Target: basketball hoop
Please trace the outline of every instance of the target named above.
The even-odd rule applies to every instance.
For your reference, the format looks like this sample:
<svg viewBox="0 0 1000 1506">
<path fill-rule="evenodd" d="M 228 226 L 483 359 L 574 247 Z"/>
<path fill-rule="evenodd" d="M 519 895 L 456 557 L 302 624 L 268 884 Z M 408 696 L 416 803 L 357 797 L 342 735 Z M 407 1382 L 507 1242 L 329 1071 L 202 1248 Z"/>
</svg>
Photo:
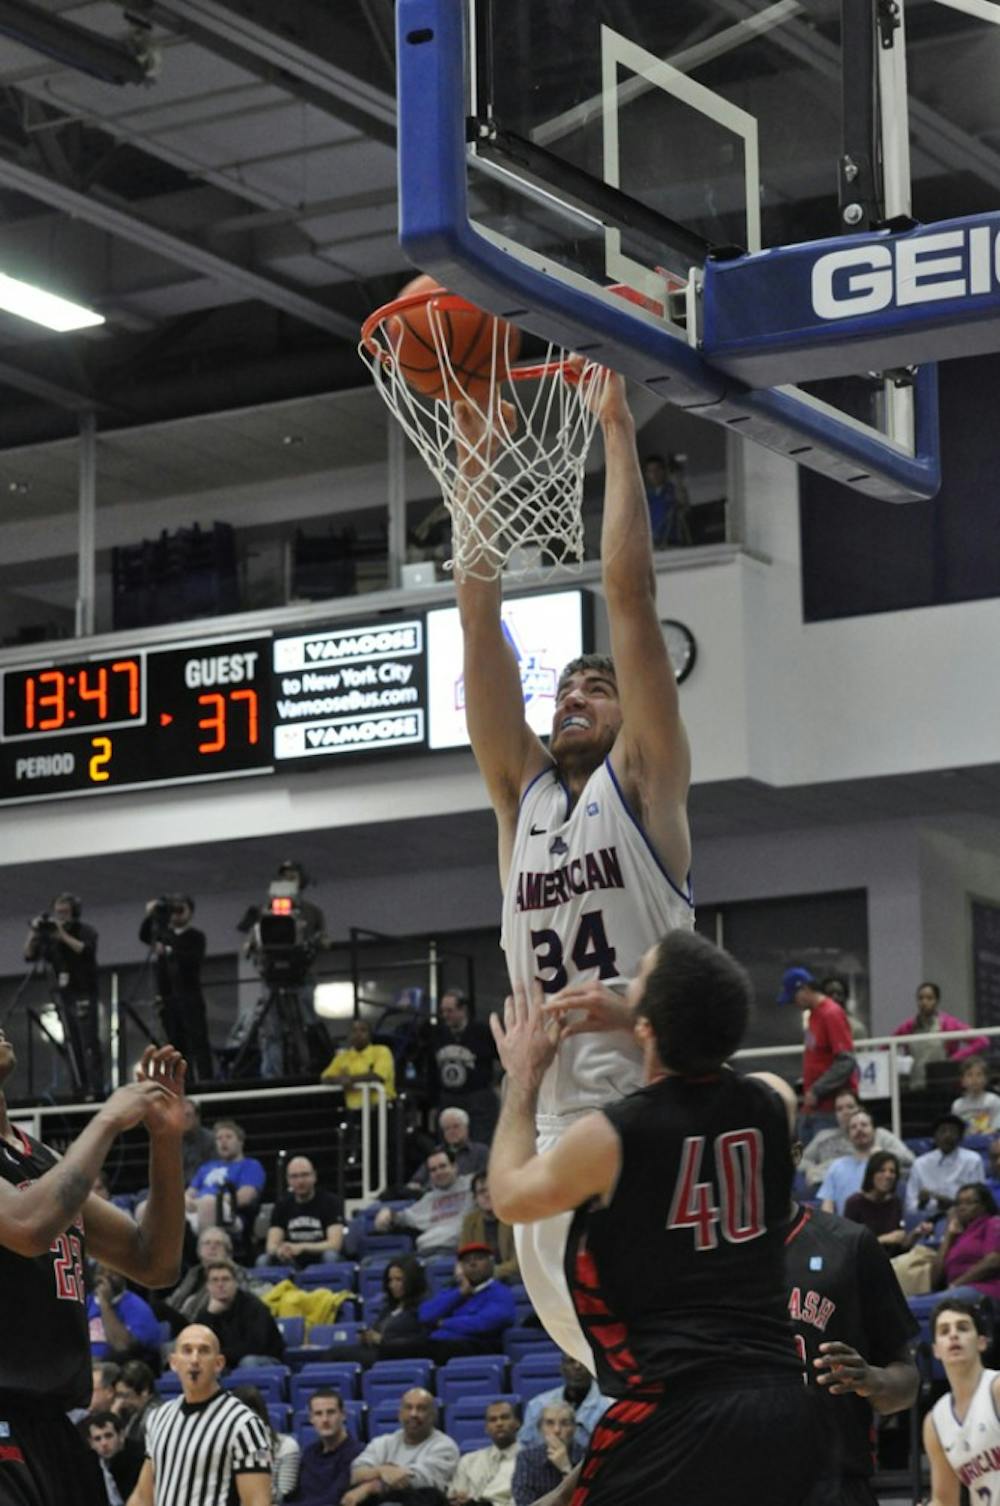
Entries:
<svg viewBox="0 0 1000 1506">
<path fill-rule="evenodd" d="M 452 522 L 452 559 L 445 564 L 460 576 L 496 580 L 515 554 L 540 574 L 581 563 L 585 552 L 581 509 L 585 461 L 597 422 L 596 411 L 608 372 L 594 363 L 572 360 L 569 353 L 551 343 L 539 363 L 515 365 L 520 333 L 453 294 L 434 288 L 400 297 L 372 313 L 363 326 L 359 352 L 373 374 L 375 385 L 437 480 Z M 453 316 L 478 315 L 484 324 L 484 357 L 471 379 L 466 367 L 457 373 L 450 341 Z M 422 311 L 421 329 L 432 337 L 433 353 L 422 340 L 428 365 L 419 368 L 419 384 L 435 392 L 421 391 L 407 379 L 400 356 L 408 310 Z M 456 427 L 454 398 L 462 392 L 470 414 L 465 434 Z"/>
</svg>

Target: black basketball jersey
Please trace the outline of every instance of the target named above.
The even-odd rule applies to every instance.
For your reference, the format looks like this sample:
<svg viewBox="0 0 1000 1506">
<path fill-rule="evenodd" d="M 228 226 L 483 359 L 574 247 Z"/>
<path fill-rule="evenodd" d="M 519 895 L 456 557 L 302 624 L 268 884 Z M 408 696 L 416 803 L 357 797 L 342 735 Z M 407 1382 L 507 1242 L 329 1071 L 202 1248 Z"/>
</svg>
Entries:
<svg viewBox="0 0 1000 1506">
<path fill-rule="evenodd" d="M 881 1367 L 896 1359 L 918 1331 L 888 1257 L 870 1230 L 845 1218 L 802 1207 L 787 1233 L 786 1266 L 788 1309 L 809 1381 L 819 1391 L 830 1455 L 823 1474 L 835 1477 L 870 1476 L 874 1468 L 874 1414 L 869 1402 L 855 1394 L 832 1396 L 827 1388 L 818 1386 L 814 1363 L 823 1341 L 840 1341 L 853 1346 L 869 1363 Z"/>
<path fill-rule="evenodd" d="M 23 1257 L 2 1246 L 0 1251 L 0 1393 L 65 1410 L 88 1405 L 92 1390 L 91 1361 L 86 1312 L 84 1231 L 82 1221 L 77 1221 L 56 1237 L 47 1253 L 36 1257 Z M 55 1153 L 17 1129 L 21 1150 L 0 1141 L 0 1177 L 18 1189 L 34 1182 L 58 1162 Z"/>
<path fill-rule="evenodd" d="M 763 1084 L 726 1070 L 705 1081 L 667 1077 L 602 1110 L 622 1139 L 621 1173 L 608 1206 L 589 1205 L 576 1212 L 567 1246 L 566 1272 L 577 1315 L 594 1353 L 600 1390 L 615 1397 L 640 1394 L 644 1386 L 698 1380 L 719 1384 L 796 1373 L 800 1368 L 784 1299 L 784 1238 L 788 1227 L 792 1173 L 786 1113 L 775 1094 Z"/>
</svg>

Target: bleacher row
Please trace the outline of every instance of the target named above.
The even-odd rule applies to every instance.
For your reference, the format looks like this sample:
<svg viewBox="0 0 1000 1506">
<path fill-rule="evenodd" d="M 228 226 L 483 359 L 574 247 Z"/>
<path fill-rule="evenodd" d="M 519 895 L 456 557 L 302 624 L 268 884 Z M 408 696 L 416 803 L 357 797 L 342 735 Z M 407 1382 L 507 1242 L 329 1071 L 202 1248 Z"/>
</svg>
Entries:
<svg viewBox="0 0 1000 1506">
<path fill-rule="evenodd" d="M 356 1362 L 313 1361 L 294 1371 L 287 1365 L 241 1366 L 222 1377 L 225 1388 L 254 1384 L 264 1397 L 273 1427 L 280 1432 L 292 1432 L 303 1447 L 318 1436 L 309 1424 L 308 1399 L 319 1386 L 332 1386 L 343 1399 L 348 1433 L 361 1443 L 398 1429 L 400 1398 L 407 1389 L 419 1385 L 436 1395 L 439 1409 L 438 1425 L 465 1452 L 490 1445 L 483 1424 L 486 1405 L 500 1399 L 524 1405 L 537 1394 L 562 1384 L 559 1352 L 540 1328 L 533 1331 L 535 1338 L 526 1352 L 513 1361 L 504 1353 L 452 1359 L 438 1367 L 430 1359 L 380 1360 L 366 1370 Z M 169 1397 L 180 1394 L 179 1377 L 168 1372 L 156 1383 L 160 1396 Z M 280 1320 L 289 1324 L 303 1320 Z"/>
<path fill-rule="evenodd" d="M 363 1312 L 370 1315 L 377 1311 L 384 1299 L 383 1275 L 393 1256 L 384 1254 L 366 1256 L 360 1263 L 349 1261 L 325 1262 L 300 1269 L 284 1265 L 258 1266 L 246 1272 L 252 1282 L 275 1285 L 287 1280 L 307 1292 L 318 1287 L 349 1294 L 338 1307 L 337 1322 L 326 1325 L 314 1325 L 309 1335 L 309 1346 L 327 1347 L 340 1342 L 355 1342 L 359 1318 Z M 456 1256 L 448 1254 L 421 1260 L 431 1296 L 454 1281 Z M 515 1300 L 516 1333 L 534 1315 L 531 1302 L 523 1285 L 515 1284 L 510 1287 Z M 293 1368 L 310 1356 L 295 1353 L 303 1339 L 288 1337 L 297 1330 L 293 1328 L 285 1333 L 286 1343 L 293 1351 L 288 1359 Z M 412 1253 L 412 1245 L 407 1245 L 404 1252 Z"/>
</svg>

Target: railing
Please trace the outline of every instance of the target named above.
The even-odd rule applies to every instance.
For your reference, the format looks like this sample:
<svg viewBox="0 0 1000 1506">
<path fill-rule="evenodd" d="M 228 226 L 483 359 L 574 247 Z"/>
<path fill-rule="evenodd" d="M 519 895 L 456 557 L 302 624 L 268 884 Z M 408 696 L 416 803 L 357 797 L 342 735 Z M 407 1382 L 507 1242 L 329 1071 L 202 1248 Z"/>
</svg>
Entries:
<svg viewBox="0 0 1000 1506">
<path fill-rule="evenodd" d="M 889 1093 L 891 1130 L 897 1137 L 901 1136 L 902 1119 L 900 1097 L 900 1078 L 906 1074 L 900 1073 L 898 1063 L 900 1055 L 906 1056 L 910 1045 L 917 1042 L 930 1041 L 940 1043 L 976 1037 L 1000 1038 L 1000 1027 L 970 1027 L 962 1030 L 859 1039 L 854 1044 L 854 1053 L 857 1058 L 869 1053 L 887 1051 L 889 1059 Z M 744 1062 L 757 1058 L 794 1057 L 801 1059 L 803 1049 L 801 1045 L 758 1047 L 746 1048 L 735 1053 L 733 1060 Z"/>
<path fill-rule="evenodd" d="M 362 1092 L 361 1126 L 361 1205 L 373 1201 L 378 1190 L 388 1182 L 388 1101 L 384 1085 L 378 1081 L 357 1081 L 349 1090 Z M 41 1104 L 11 1111 L 10 1119 L 37 1139 L 46 1141 L 45 1127 L 48 1122 L 79 1116 L 81 1131 L 101 1106 L 91 1102 L 53 1105 Z M 321 1094 L 342 1096 L 346 1090 L 338 1084 L 317 1083 L 301 1086 L 267 1088 L 248 1083 L 255 1103 Z M 234 1093 L 210 1091 L 190 1095 L 199 1106 L 214 1103 L 231 1107 Z M 371 1108 L 374 1096 L 376 1145 L 373 1149 Z"/>
</svg>

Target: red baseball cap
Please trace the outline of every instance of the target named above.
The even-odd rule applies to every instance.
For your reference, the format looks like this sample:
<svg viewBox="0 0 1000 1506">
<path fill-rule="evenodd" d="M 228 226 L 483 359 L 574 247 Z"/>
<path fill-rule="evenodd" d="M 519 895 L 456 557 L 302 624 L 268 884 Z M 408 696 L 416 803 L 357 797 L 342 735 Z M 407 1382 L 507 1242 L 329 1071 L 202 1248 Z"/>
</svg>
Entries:
<svg viewBox="0 0 1000 1506">
<path fill-rule="evenodd" d="M 494 1253 L 492 1247 L 488 1244 L 484 1242 L 468 1242 L 460 1247 L 457 1253 L 459 1258 L 467 1254 L 478 1253 L 488 1254 L 492 1256 Z"/>
</svg>

